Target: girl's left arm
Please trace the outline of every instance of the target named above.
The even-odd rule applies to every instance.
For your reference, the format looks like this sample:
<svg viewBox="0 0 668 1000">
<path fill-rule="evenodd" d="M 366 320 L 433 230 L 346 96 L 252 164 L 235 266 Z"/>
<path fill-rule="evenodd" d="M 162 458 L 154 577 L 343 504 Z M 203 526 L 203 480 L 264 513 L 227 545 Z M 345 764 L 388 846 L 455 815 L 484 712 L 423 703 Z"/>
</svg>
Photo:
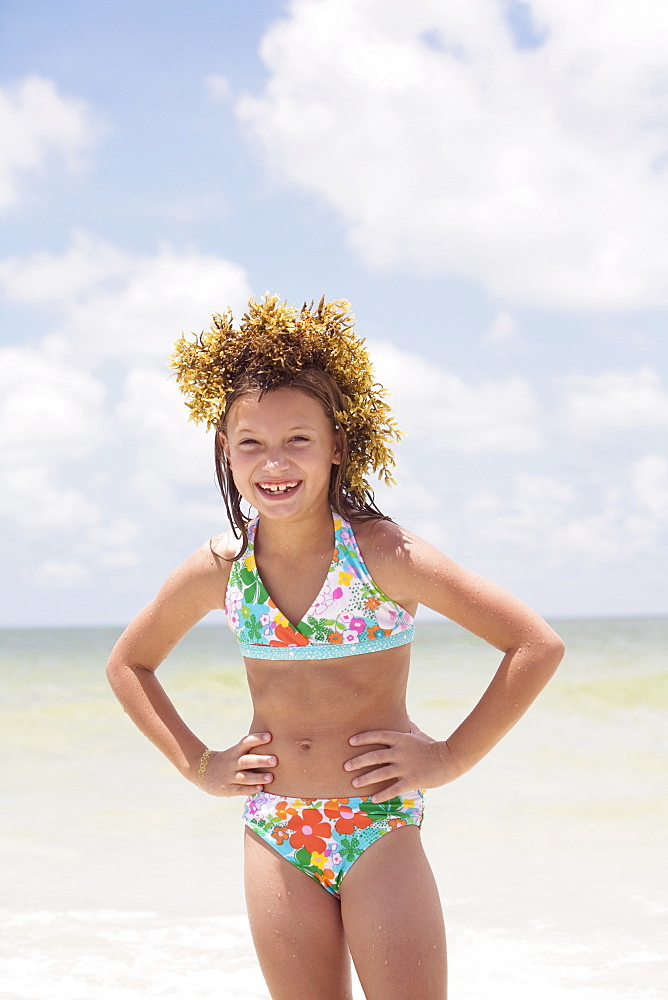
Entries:
<svg viewBox="0 0 668 1000">
<path fill-rule="evenodd" d="M 354 735 L 350 740 L 351 746 L 384 743 L 388 749 L 372 751 L 346 762 L 347 771 L 377 764 L 376 769 L 353 781 L 362 786 L 394 778 L 393 784 L 373 798 L 380 802 L 406 790 L 439 786 L 455 779 L 478 763 L 520 719 L 557 669 L 565 651 L 563 641 L 539 615 L 501 587 L 465 569 L 422 540 L 390 522 L 381 522 L 371 535 L 364 555 L 374 578 L 387 595 L 403 606 L 414 607 L 416 602 L 433 609 L 491 644 L 504 654 L 500 664 L 485 692 L 468 716 L 445 741 L 433 740 L 416 728 L 409 734 L 376 731 Z"/>
</svg>

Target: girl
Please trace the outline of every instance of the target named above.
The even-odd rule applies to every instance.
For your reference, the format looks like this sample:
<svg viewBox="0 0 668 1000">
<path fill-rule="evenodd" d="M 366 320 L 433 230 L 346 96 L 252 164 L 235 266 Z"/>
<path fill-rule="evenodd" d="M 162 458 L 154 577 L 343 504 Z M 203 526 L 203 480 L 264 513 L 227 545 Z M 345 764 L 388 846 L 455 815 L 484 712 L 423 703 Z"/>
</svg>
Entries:
<svg viewBox="0 0 668 1000">
<path fill-rule="evenodd" d="M 109 660 L 108 677 L 117 696 L 136 724 L 187 778 L 212 796 L 245 795 L 245 885 L 251 928 L 261 967 L 273 1000 L 346 1000 L 351 997 L 350 954 L 368 1000 L 443 1000 L 446 996 L 445 934 L 437 889 L 421 845 L 423 789 L 445 785 L 473 767 L 519 719 L 554 672 L 564 652 L 560 638 L 535 613 L 500 588 L 468 571 L 379 513 L 365 477 L 371 470 L 388 482 L 393 461 L 388 444 L 399 436 L 343 301 L 293 309 L 268 296 L 260 304 L 252 300 L 237 331 L 228 312 L 194 343 L 181 339 L 173 362 L 194 418 L 216 427 L 216 470 L 233 530 L 204 545 L 180 566 L 120 638 Z M 223 608 L 244 656 L 254 713 L 249 734 L 229 749 L 209 750 L 181 719 L 156 678 L 155 670 L 188 630 L 214 608 Z M 420 603 L 456 621 L 504 654 L 496 674 L 472 712 L 447 739 L 432 739 L 411 723 L 404 706 L 414 617 Z M 242 512 L 242 500 L 258 514 L 253 520 Z"/>
</svg>

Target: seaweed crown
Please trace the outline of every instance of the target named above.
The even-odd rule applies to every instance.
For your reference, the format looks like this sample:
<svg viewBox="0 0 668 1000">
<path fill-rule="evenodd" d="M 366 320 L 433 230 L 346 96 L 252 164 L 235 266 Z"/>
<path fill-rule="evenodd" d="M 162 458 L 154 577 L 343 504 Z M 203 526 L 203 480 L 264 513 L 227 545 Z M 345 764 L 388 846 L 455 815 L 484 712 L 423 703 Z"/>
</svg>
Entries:
<svg viewBox="0 0 668 1000">
<path fill-rule="evenodd" d="M 401 433 L 392 417 L 385 390 L 374 380 L 372 365 L 363 339 L 355 334 L 349 303 L 343 300 L 305 304 L 300 309 L 289 306 L 276 295 L 267 294 L 258 302 L 252 297 L 237 329 L 230 310 L 214 315 L 210 329 L 191 340 L 183 336 L 177 341 L 171 363 L 193 420 L 206 423 L 207 427 L 221 427 L 228 399 L 242 379 L 252 378 L 262 392 L 291 384 L 301 371 L 319 369 L 329 374 L 341 391 L 346 407 L 335 415 L 347 434 L 349 458 L 345 475 L 347 491 L 360 501 L 370 490 L 366 477 L 372 470 L 385 484 L 394 482 L 391 471 L 395 463 L 389 442 L 400 440 Z"/>
</svg>

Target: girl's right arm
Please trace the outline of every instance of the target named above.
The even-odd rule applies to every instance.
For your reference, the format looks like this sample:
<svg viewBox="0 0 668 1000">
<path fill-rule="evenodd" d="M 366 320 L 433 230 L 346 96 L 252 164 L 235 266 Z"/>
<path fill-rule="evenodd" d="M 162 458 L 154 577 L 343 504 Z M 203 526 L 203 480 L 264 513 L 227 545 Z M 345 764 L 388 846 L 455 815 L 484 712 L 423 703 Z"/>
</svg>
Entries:
<svg viewBox="0 0 668 1000">
<path fill-rule="evenodd" d="M 222 607 L 230 563 L 214 554 L 208 544 L 199 549 L 171 574 L 154 600 L 136 616 L 116 643 L 107 665 L 107 676 L 114 692 L 126 712 L 141 731 L 174 765 L 187 778 L 211 794 L 223 796 L 248 793 L 261 790 L 272 778 L 271 773 L 262 774 L 249 769 L 275 767 L 276 757 L 252 754 L 252 748 L 271 741 L 270 734 L 251 734 L 229 749 L 210 753 L 204 776 L 200 781 L 200 762 L 207 747 L 189 728 L 177 712 L 154 673 L 157 668 L 185 634 L 211 610 Z"/>
</svg>

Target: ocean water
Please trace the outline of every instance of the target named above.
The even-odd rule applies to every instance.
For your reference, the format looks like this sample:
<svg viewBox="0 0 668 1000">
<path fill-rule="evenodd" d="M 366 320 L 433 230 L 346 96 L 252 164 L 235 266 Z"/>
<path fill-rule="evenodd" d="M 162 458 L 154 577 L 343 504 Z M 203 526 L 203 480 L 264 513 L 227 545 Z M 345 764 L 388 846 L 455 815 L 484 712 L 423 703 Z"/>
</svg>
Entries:
<svg viewBox="0 0 668 1000">
<path fill-rule="evenodd" d="M 103 665 L 119 631 L 114 629 L 0 630 L 0 740 L 3 822 L 0 828 L 0 999 L 5 1000 L 219 1000 L 268 997 L 253 953 L 243 902 L 241 799 L 211 799 L 183 780 L 129 723 L 106 685 Z M 655 1000 L 668 997 L 668 905 L 665 860 L 668 843 L 668 618 L 554 622 L 569 646 L 562 668 L 528 714 L 494 752 L 459 782 L 428 793 L 424 840 L 441 891 L 448 932 L 451 1000 Z M 202 627 L 190 634 L 161 668 L 161 679 L 182 713 L 208 746 L 230 746 L 247 730 L 250 706 L 243 670 L 231 635 L 221 627 Z M 409 697 L 411 714 L 422 729 L 440 738 L 447 736 L 475 702 L 495 668 L 499 654 L 451 624 L 423 623 L 417 632 Z"/>
</svg>

